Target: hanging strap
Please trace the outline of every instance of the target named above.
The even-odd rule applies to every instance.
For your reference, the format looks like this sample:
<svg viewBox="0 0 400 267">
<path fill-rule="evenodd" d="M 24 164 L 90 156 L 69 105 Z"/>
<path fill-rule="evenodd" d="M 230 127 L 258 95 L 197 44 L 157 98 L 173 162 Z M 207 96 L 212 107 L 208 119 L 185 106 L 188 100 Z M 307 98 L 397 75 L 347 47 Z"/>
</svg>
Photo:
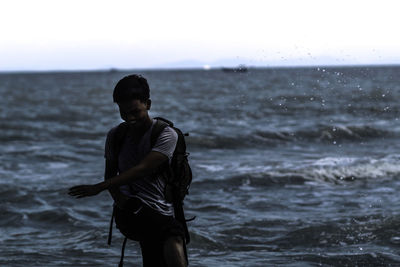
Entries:
<svg viewBox="0 0 400 267">
<path fill-rule="evenodd" d="M 188 267 L 189 263 L 187 249 L 186 241 L 184 239 L 183 242 L 183 248 L 186 261 L 186 264 Z"/>
<path fill-rule="evenodd" d="M 113 210 L 110 223 L 109 229 L 108 242 L 107 241 L 108 245 L 111 245 L 112 235 L 113 223 L 115 215 L 116 209 L 114 205 Z"/>
<path fill-rule="evenodd" d="M 120 260 L 119 267 L 123 267 L 123 265 L 124 253 L 127 240 L 127 237 L 125 237 L 123 243 L 121 251 L 121 256 Z"/>
<path fill-rule="evenodd" d="M 112 235 L 112 233 L 113 223 L 116 211 L 116 207 L 114 205 L 113 210 L 110 223 L 109 232 L 108 241 L 108 245 L 111 245 Z M 123 243 L 121 251 L 121 256 L 119 264 L 119 267 L 123 267 L 124 253 L 127 241 L 127 237 L 125 237 Z"/>
</svg>

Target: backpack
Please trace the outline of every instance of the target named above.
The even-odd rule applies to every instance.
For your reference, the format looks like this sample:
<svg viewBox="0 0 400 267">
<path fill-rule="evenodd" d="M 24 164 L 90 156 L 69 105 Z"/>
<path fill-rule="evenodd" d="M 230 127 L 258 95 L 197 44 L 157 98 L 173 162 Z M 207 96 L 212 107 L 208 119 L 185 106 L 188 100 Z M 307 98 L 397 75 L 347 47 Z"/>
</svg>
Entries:
<svg viewBox="0 0 400 267">
<path fill-rule="evenodd" d="M 187 225 L 187 222 L 195 219 L 195 217 L 188 219 L 184 218 L 183 201 L 186 195 L 189 194 L 189 190 L 192 180 L 192 172 L 188 160 L 189 153 L 187 153 L 186 148 L 185 136 L 190 135 L 187 133 L 183 134 L 181 130 L 175 127 L 171 121 L 160 117 L 156 117 L 156 122 L 153 127 L 150 138 L 151 149 L 153 147 L 162 131 L 168 126 L 172 128 L 177 133 L 178 137 L 176 146 L 171 161 L 171 165 L 167 162 L 158 168 L 154 173 L 162 174 L 166 181 L 165 197 L 167 201 L 172 203 L 174 207 L 174 213 L 175 217 L 183 226 L 185 233 L 185 242 L 187 245 L 190 241 L 190 237 Z M 123 122 L 117 126 L 113 141 L 115 154 L 119 156 L 127 131 L 127 123 Z M 113 212 L 110 224 L 108 244 L 111 245 L 112 226 L 115 214 L 115 206 Z M 122 266 L 125 245 L 127 240 L 126 235 L 125 238 L 122 249 L 120 266 Z M 187 258 L 186 246 L 184 246 L 186 260 Z"/>
<path fill-rule="evenodd" d="M 167 162 L 168 167 L 164 167 L 164 170 L 161 170 L 163 173 L 167 183 L 166 194 L 167 201 L 171 202 L 174 204 L 182 204 L 183 201 L 186 195 L 189 194 L 189 190 L 192 180 L 192 172 L 188 160 L 189 153 L 187 153 L 186 148 L 185 136 L 190 135 L 187 133 L 183 134 L 180 129 L 174 127 L 173 123 L 165 119 L 160 117 L 155 117 L 157 121 L 153 128 L 151 140 L 151 146 L 153 147 L 158 137 L 164 129 L 164 128 L 168 126 L 175 130 L 178 136 L 176 147 L 174 151 L 170 166 Z"/>
<path fill-rule="evenodd" d="M 167 183 L 166 194 L 167 201 L 176 204 L 181 204 L 188 193 L 189 195 L 189 188 L 192 181 L 192 172 L 188 160 L 189 153 L 187 153 L 186 148 L 185 136 L 190 135 L 187 133 L 183 134 L 181 130 L 175 127 L 171 121 L 160 117 L 155 117 L 156 122 L 154 126 L 150 137 L 151 147 L 153 147 L 162 131 L 168 126 L 172 128 L 177 133 L 178 137 L 177 142 L 170 165 L 168 162 L 158 168 L 155 172 L 160 174 L 161 172 Z M 120 152 L 127 132 L 127 123 L 124 122 L 117 126 L 114 136 L 114 150 L 117 156 Z"/>
</svg>

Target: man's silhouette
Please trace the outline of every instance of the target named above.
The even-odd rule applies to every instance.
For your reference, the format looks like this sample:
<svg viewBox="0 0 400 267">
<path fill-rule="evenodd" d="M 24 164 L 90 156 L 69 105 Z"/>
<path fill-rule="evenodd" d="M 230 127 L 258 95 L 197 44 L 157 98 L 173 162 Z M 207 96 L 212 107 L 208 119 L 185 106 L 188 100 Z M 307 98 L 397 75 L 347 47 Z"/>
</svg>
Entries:
<svg viewBox="0 0 400 267">
<path fill-rule="evenodd" d="M 184 230 L 182 226 L 174 217 L 174 209 L 172 203 L 168 202 L 165 195 L 166 180 L 157 171 L 161 166 L 171 161 L 177 141 L 177 134 L 171 127 L 166 127 L 156 139 L 154 146 L 151 142 L 151 133 L 156 120 L 151 119 L 148 113 L 151 107 L 150 90 L 146 79 L 138 75 L 129 75 L 120 80 L 115 87 L 113 94 L 113 99 L 118 105 L 121 117 L 125 122 L 124 135 L 120 136 L 118 126 L 111 129 L 107 136 L 105 150 L 105 180 L 99 183 L 91 185 L 81 185 L 70 188 L 69 194 L 78 198 L 96 195 L 105 190 L 109 190 L 115 201 L 115 218 L 117 225 L 121 232 L 130 238 L 140 242 L 144 266 L 187 266 L 184 248 Z"/>
</svg>

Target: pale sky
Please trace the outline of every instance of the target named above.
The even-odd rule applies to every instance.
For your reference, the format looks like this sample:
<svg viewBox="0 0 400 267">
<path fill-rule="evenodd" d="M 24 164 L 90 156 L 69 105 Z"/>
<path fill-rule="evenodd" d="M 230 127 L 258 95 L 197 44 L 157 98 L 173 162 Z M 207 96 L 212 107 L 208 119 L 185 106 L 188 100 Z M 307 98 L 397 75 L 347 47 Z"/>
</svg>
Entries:
<svg viewBox="0 0 400 267">
<path fill-rule="evenodd" d="M 240 1 L 210 0 L 165 0 L 155 1 L 149 0 L 133 1 L 115 0 L 109 1 L 95 0 L 0 0 L 0 71 L 9 70 L 75 70 L 118 68 L 142 68 L 192 66 L 210 65 L 212 67 L 240 63 L 263 66 L 287 65 L 340 64 L 400 64 L 400 37 L 398 33 L 400 24 L 400 1 L 312 0 Z"/>
</svg>

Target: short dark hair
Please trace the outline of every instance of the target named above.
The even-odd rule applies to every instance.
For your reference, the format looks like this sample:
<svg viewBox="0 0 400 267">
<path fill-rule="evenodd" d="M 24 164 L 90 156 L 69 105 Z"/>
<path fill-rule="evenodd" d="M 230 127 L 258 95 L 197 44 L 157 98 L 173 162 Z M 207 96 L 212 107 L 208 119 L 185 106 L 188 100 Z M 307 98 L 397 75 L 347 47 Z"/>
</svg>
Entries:
<svg viewBox="0 0 400 267">
<path fill-rule="evenodd" d="M 129 100 L 137 99 L 143 102 L 147 101 L 150 97 L 150 89 L 146 79 L 140 75 L 133 74 L 124 77 L 117 83 L 114 89 L 113 94 L 113 101 L 117 103 L 123 102 Z"/>
</svg>

